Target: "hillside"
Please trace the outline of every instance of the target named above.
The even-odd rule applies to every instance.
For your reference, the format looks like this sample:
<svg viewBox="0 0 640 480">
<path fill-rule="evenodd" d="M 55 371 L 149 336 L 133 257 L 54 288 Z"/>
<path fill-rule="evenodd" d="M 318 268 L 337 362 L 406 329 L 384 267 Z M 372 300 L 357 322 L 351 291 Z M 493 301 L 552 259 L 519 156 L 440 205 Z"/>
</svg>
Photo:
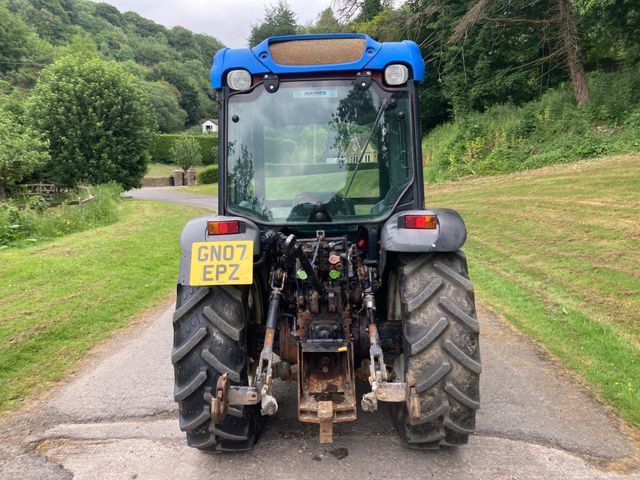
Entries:
<svg viewBox="0 0 640 480">
<path fill-rule="evenodd" d="M 111 5 L 84 0 L 0 0 L 0 97 L 0 105 L 21 114 L 24 101 L 43 67 L 51 63 L 64 49 L 96 49 L 103 58 L 121 63 L 136 76 L 154 109 L 160 131 L 167 132 L 182 130 L 187 125 L 192 125 L 203 118 L 216 115 L 215 104 L 209 98 L 208 72 L 213 55 L 223 46 L 216 38 L 201 34 L 195 34 L 183 27 L 166 28 L 133 12 L 121 13 Z"/>
<path fill-rule="evenodd" d="M 549 90 L 539 98 L 520 106 L 511 104 L 495 105 L 483 112 L 472 112 L 435 128 L 423 140 L 425 178 L 430 181 L 457 179 L 468 176 L 496 175 L 605 155 L 638 151 L 640 147 L 640 78 L 635 67 L 612 73 L 593 72 L 587 77 L 592 99 L 587 105 L 577 106 L 568 83 Z"/>
<path fill-rule="evenodd" d="M 464 216 L 469 235 L 465 250 L 469 261 L 470 273 L 480 299 L 502 314 L 521 330 L 541 342 L 567 366 L 579 374 L 603 399 L 617 408 L 629 420 L 640 425 L 640 264 L 640 226 L 638 222 L 640 207 L 640 154 L 597 159 L 514 174 L 426 186 L 427 205 L 455 208 Z"/>
</svg>

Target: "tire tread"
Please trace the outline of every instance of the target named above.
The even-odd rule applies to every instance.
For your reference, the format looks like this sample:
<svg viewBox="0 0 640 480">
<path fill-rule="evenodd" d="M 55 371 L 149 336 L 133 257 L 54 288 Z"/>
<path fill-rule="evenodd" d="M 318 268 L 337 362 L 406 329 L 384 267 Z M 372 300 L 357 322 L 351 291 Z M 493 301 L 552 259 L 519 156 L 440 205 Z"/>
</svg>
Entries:
<svg viewBox="0 0 640 480">
<path fill-rule="evenodd" d="M 246 349 L 245 345 L 246 300 L 247 287 L 192 287 L 179 285 L 175 312 L 173 316 L 174 336 L 174 345 L 171 356 L 175 374 L 174 397 L 179 406 L 179 427 L 186 432 L 188 446 L 215 453 L 251 450 L 257 439 L 263 424 L 258 407 L 229 407 L 221 423 L 214 424 L 211 417 L 212 394 L 215 390 L 218 378 L 224 373 L 228 373 L 231 384 L 246 384 Z"/>
<path fill-rule="evenodd" d="M 475 316 L 473 284 L 468 280 L 466 259 L 461 251 L 449 253 L 400 254 L 396 257 L 399 297 L 401 304 L 404 338 L 404 378 L 420 397 L 420 418 L 410 418 L 405 404 L 395 407 L 395 417 L 401 436 L 410 447 L 429 450 L 466 444 L 475 427 L 475 413 L 479 407 L 479 376 L 481 369 L 479 346 L 479 323 Z"/>
</svg>

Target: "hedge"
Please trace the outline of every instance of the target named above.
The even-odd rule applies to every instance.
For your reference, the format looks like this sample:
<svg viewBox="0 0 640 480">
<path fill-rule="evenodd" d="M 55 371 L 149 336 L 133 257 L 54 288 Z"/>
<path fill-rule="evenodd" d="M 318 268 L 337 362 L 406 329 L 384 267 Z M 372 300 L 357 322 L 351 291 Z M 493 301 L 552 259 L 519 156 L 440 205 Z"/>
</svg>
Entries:
<svg viewBox="0 0 640 480">
<path fill-rule="evenodd" d="M 198 184 L 214 184 L 218 182 L 218 165 L 214 165 L 202 170 L 197 173 L 197 178 Z"/>
<path fill-rule="evenodd" d="M 174 163 L 170 153 L 173 143 L 178 139 L 185 136 L 177 134 L 157 134 L 151 144 L 150 152 L 153 163 L 160 163 L 169 164 Z M 217 135 L 205 134 L 201 135 L 189 135 L 188 137 L 195 139 L 198 143 L 201 149 L 203 162 L 204 165 L 211 165 L 216 163 L 217 156 L 218 140 Z"/>
</svg>

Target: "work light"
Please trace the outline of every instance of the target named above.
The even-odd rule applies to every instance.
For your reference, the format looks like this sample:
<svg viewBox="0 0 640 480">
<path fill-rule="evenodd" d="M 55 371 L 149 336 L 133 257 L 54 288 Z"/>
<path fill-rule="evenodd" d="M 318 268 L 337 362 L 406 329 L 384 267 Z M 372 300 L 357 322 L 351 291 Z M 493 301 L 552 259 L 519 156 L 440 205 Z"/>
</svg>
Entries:
<svg viewBox="0 0 640 480">
<path fill-rule="evenodd" d="M 227 83 L 230 88 L 234 90 L 248 90 L 251 86 L 251 77 L 250 73 L 246 70 L 242 69 L 236 69 L 228 72 L 227 77 Z"/>
<path fill-rule="evenodd" d="M 386 67 L 384 71 L 384 77 L 385 81 L 388 85 L 395 86 L 405 84 L 409 77 L 409 73 L 408 69 L 405 65 L 399 64 L 391 64 Z"/>
</svg>

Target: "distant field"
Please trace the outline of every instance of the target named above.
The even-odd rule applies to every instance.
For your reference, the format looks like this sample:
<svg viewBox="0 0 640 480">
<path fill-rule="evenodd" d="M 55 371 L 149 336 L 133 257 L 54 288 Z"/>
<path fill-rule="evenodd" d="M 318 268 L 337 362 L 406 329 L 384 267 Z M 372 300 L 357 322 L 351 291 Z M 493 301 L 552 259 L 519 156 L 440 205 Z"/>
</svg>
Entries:
<svg viewBox="0 0 640 480">
<path fill-rule="evenodd" d="M 568 367 L 581 375 L 603 399 L 618 409 L 626 419 L 640 427 L 640 155 L 626 155 L 553 167 L 516 174 L 426 186 L 427 205 L 455 208 L 463 215 L 470 233 L 465 249 L 469 262 L 471 277 L 482 300 L 501 313 L 521 330 L 541 342 Z"/>
<path fill-rule="evenodd" d="M 272 200 L 293 199 L 299 192 L 344 192 L 349 181 L 354 177 L 349 193 L 349 197 L 379 197 L 379 187 L 378 170 L 364 169 L 357 171 L 354 176 L 353 171 L 346 171 L 332 173 L 314 174 L 275 177 L 267 177 L 266 181 L 267 199 Z"/>
<path fill-rule="evenodd" d="M 133 317 L 169 295 L 175 288 L 181 252 L 178 239 L 184 224 L 200 210 L 196 208 L 167 203 L 128 200 L 122 202 L 120 219 L 111 225 L 69 235 L 41 246 L 0 250 L 0 412 L 14 408 L 28 395 L 41 390 L 51 381 L 59 379 L 93 346 L 130 321 Z"/>
<path fill-rule="evenodd" d="M 148 165 L 148 170 L 145 176 L 150 177 L 167 177 L 172 175 L 172 172 L 179 168 L 175 165 L 171 165 L 156 163 L 152 163 Z"/>
</svg>

